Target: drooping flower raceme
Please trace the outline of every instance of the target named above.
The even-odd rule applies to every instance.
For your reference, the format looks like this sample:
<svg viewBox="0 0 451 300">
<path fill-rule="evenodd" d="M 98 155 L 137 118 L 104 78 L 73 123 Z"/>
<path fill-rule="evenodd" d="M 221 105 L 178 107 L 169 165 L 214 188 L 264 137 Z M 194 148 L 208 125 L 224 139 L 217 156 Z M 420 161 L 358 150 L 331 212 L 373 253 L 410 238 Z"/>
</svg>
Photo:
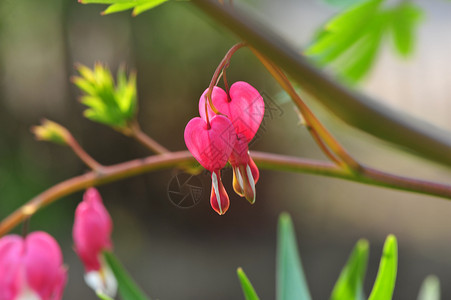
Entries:
<svg viewBox="0 0 451 300">
<path fill-rule="evenodd" d="M 77 207 L 75 213 L 75 217 L 73 229 L 73 236 L 76 252 L 84 264 L 85 270 L 85 280 L 87 284 L 97 292 L 101 292 L 109 296 L 114 297 L 117 291 L 117 282 L 110 268 L 104 259 L 102 253 L 104 251 L 108 251 L 112 249 L 111 234 L 113 225 L 110 215 L 104 206 L 99 192 L 94 188 L 90 188 L 84 193 L 83 200 Z"/>
<path fill-rule="evenodd" d="M 234 169 L 234 189 L 239 195 L 244 197 L 251 203 L 255 203 L 255 185 L 259 177 L 258 169 L 249 154 L 248 145 L 255 135 L 261 123 L 264 113 L 264 102 L 257 90 L 247 83 L 243 82 L 236 82 L 230 88 L 229 95 L 219 87 L 214 87 L 211 95 L 213 104 L 220 114 L 216 115 L 207 102 L 207 112 L 205 110 L 207 89 L 202 95 L 199 102 L 199 111 L 201 118 L 193 118 L 187 125 L 185 129 L 185 143 L 190 151 L 200 164 L 212 172 L 212 181 L 211 206 L 221 215 L 225 213 L 229 206 L 229 199 L 221 182 L 219 170 L 225 166 L 228 160 Z M 207 113 L 210 120 L 208 124 Z"/>
<path fill-rule="evenodd" d="M 29 234 L 26 238 L 16 235 L 8 235 L 0 239 L 0 300 L 61 300 L 67 276 L 66 270 L 63 264 L 61 249 L 55 239 L 48 234 L 44 232 L 37 231 Z"/>
<path fill-rule="evenodd" d="M 230 88 L 229 95 L 219 87 L 214 87 L 212 94 L 212 102 L 214 107 L 221 113 L 227 116 L 231 121 L 235 130 L 237 141 L 231 154 L 229 161 L 233 169 L 233 186 L 236 193 L 241 196 L 246 198 L 252 205 L 255 201 L 255 185 L 259 178 L 259 171 L 249 154 L 248 145 L 251 142 L 259 128 L 264 116 L 264 102 L 262 97 L 256 89 L 246 82 L 239 81 L 234 83 Z M 205 105 L 207 89 L 201 97 L 199 103 L 199 112 L 202 118 L 205 118 Z M 209 115 L 215 115 L 213 111 L 208 105 Z"/>
</svg>

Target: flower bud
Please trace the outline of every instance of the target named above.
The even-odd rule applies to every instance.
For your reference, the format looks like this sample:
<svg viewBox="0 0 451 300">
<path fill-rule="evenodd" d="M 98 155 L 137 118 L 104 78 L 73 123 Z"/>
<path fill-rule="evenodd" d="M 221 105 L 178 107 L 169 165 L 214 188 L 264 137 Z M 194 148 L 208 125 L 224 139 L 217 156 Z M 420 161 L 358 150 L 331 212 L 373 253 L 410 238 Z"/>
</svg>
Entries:
<svg viewBox="0 0 451 300">
<path fill-rule="evenodd" d="M 25 238 L 15 235 L 8 235 L 0 239 L 0 300 L 61 300 L 67 276 L 66 270 L 63 264 L 61 249 L 53 237 L 46 233 L 38 231 L 30 234 Z"/>
<path fill-rule="evenodd" d="M 37 140 L 47 141 L 52 142 L 59 144 L 64 145 L 68 144 L 71 136 L 67 129 L 55 122 L 45 119 L 43 119 L 40 126 L 34 126 L 30 129 L 34 134 Z"/>
<path fill-rule="evenodd" d="M 95 188 L 89 188 L 85 193 L 82 201 L 76 209 L 73 230 L 73 237 L 75 245 L 75 250 L 85 266 L 85 280 L 87 284 L 97 292 L 102 292 L 112 297 L 115 296 L 117 289 L 117 282 L 108 265 L 103 258 L 102 252 L 107 251 L 112 249 L 111 237 L 112 227 L 112 221 L 108 212 L 104 206 L 100 195 Z"/>
</svg>

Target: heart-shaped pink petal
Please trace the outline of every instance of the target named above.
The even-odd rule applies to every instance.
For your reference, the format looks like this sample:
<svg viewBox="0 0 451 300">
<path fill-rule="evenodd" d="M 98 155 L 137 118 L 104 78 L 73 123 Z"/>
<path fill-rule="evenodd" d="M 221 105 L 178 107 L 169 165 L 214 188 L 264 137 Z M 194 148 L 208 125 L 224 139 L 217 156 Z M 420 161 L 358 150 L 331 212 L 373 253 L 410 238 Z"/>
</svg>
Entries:
<svg viewBox="0 0 451 300">
<path fill-rule="evenodd" d="M 210 115 L 213 116 L 210 120 L 210 128 L 208 128 L 206 121 L 198 117 L 191 119 L 186 126 L 184 134 L 185 142 L 188 149 L 200 164 L 208 170 L 213 171 L 219 170 L 225 166 L 236 142 L 236 135 L 235 130 L 230 120 L 223 116 L 216 116 Z"/>
<path fill-rule="evenodd" d="M 225 91 L 218 87 L 214 87 L 212 94 L 212 102 L 213 104 L 219 112 L 227 116 L 232 122 L 235 128 L 237 134 L 241 134 L 245 136 L 248 143 L 250 142 L 255 135 L 261 123 L 264 116 L 264 102 L 262 97 L 256 89 L 246 82 L 239 81 L 233 84 L 230 89 L 230 103 Z M 205 105 L 207 89 L 202 95 L 199 102 L 199 112 L 201 117 L 205 120 Z M 207 103 L 209 116 L 214 115 L 214 113 Z"/>
</svg>

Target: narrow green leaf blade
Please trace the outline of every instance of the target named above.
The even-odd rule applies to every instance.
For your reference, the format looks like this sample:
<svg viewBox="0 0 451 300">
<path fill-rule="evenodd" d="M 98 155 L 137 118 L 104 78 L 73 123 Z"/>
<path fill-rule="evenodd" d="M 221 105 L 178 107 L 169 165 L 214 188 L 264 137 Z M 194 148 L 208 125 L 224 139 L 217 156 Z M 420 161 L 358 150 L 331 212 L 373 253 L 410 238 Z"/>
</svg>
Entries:
<svg viewBox="0 0 451 300">
<path fill-rule="evenodd" d="M 380 263 L 378 272 L 372 291 L 370 295 L 369 300 L 388 300 L 392 299 L 394 289 L 396 280 L 397 272 L 397 264 L 398 258 L 397 241 L 395 235 L 389 235 L 386 239 L 383 250 L 382 257 Z"/>
<path fill-rule="evenodd" d="M 311 298 L 306 281 L 298 251 L 297 244 L 293 224 L 289 215 L 284 212 L 279 218 L 277 257 L 276 292 L 278 300 L 291 300 L 295 299 L 304 300 L 310 300 Z"/>
<path fill-rule="evenodd" d="M 259 298 L 253 287 L 251 283 L 242 269 L 243 268 L 238 268 L 237 270 L 237 274 L 240 281 L 243 292 L 246 300 L 259 300 Z"/>
<path fill-rule="evenodd" d="M 421 287 L 420 290 L 417 300 L 440 300 L 441 295 L 440 288 L 440 283 L 439 279 L 435 276 L 433 275 L 429 275 L 423 282 Z"/>
<path fill-rule="evenodd" d="M 106 261 L 109 265 L 115 276 L 119 286 L 119 293 L 123 300 L 150 300 L 138 286 L 131 277 L 118 260 L 113 253 L 109 252 L 103 252 L 104 257 Z"/>
<path fill-rule="evenodd" d="M 351 254 L 336 283 L 331 296 L 331 300 L 362 300 L 365 298 L 363 292 L 363 284 L 367 266 L 369 251 L 369 245 L 367 240 L 362 239 L 357 242 Z"/>
</svg>

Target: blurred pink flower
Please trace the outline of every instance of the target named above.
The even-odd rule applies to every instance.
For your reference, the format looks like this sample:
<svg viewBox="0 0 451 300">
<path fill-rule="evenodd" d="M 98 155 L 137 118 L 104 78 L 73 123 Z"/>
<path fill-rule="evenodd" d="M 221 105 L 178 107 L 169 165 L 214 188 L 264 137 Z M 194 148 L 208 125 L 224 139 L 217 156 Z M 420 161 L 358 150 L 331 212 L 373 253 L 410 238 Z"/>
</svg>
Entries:
<svg viewBox="0 0 451 300">
<path fill-rule="evenodd" d="M 87 284 L 97 292 L 100 291 L 112 297 L 116 295 L 117 285 L 116 280 L 108 265 L 103 258 L 102 252 L 112 250 L 111 234 L 113 225 L 110 215 L 103 204 L 99 192 L 94 188 L 90 188 L 84 193 L 83 200 L 77 207 L 75 213 L 75 217 L 73 229 L 73 237 L 75 245 L 75 250 L 85 266 L 85 280 Z"/>
<path fill-rule="evenodd" d="M 66 270 L 63 264 L 63 260 L 61 250 L 58 244 L 53 237 L 46 233 L 38 231 L 29 234 L 25 239 L 17 235 L 8 235 L 0 239 L 0 300 L 61 300 L 67 277 Z"/>
</svg>

